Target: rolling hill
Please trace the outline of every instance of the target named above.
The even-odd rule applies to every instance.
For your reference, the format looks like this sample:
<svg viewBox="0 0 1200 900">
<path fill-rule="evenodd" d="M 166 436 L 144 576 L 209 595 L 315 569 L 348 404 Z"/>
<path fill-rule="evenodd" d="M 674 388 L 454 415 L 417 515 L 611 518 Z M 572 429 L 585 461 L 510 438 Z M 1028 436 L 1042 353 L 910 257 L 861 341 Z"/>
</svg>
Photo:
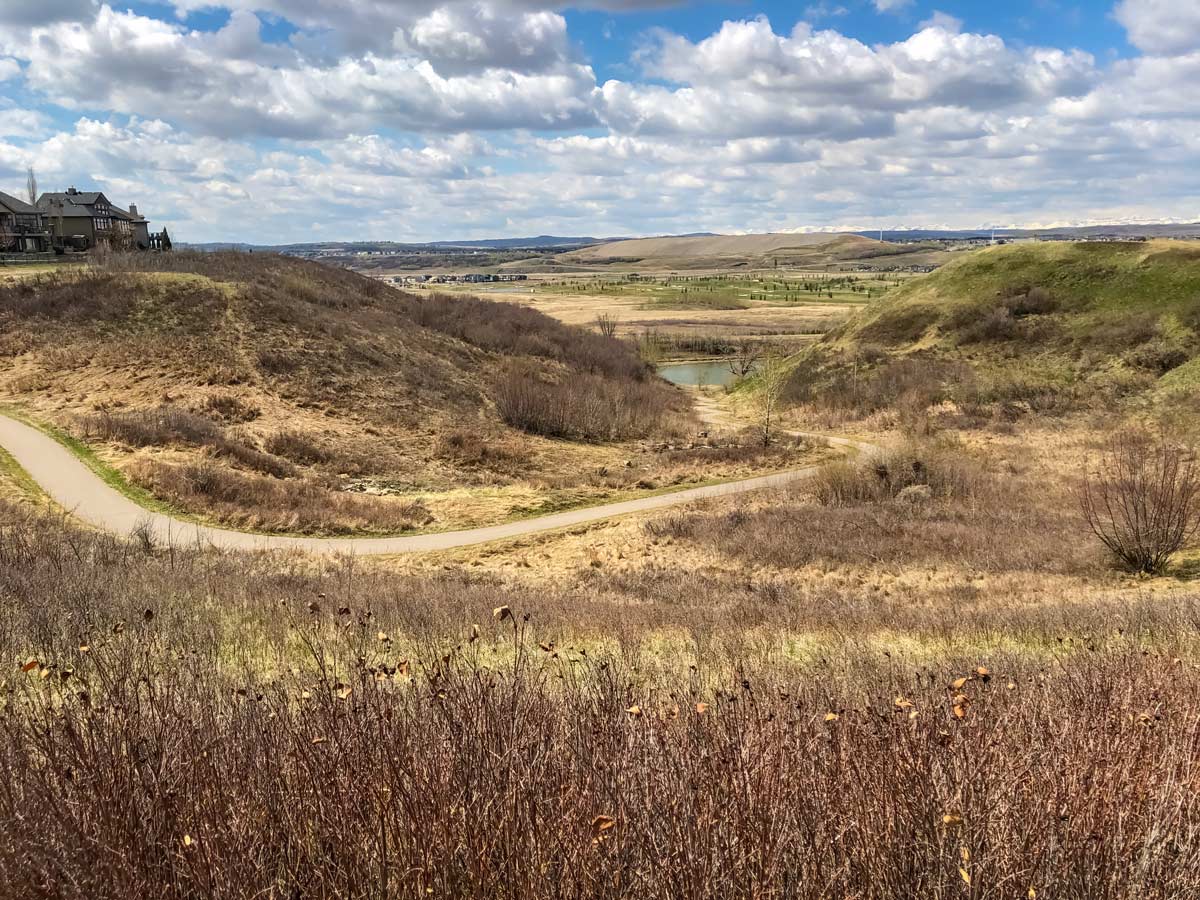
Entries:
<svg viewBox="0 0 1200 900">
<path fill-rule="evenodd" d="M 964 255 L 929 276 L 904 283 L 795 361 L 792 395 L 810 404 L 852 406 L 852 392 L 861 400 L 873 391 L 879 396 L 864 405 L 867 411 L 883 407 L 908 391 L 914 404 L 951 400 L 1012 415 L 1024 410 L 1061 411 L 1086 407 L 1111 408 L 1116 404 L 1194 405 L 1200 381 L 1200 244 L 1164 240 L 1143 242 L 1027 243 L 990 248 Z"/>
<path fill-rule="evenodd" d="M 932 251 L 887 243 L 851 234 L 751 234 L 648 238 L 610 242 L 568 252 L 555 257 L 559 264 L 594 266 L 616 265 L 639 269 L 702 269 L 770 268 L 779 265 L 798 267 L 835 267 L 887 258 L 887 265 L 906 265 L 925 260 Z"/>
<path fill-rule="evenodd" d="M 588 502 L 646 477 L 642 466 L 624 467 L 632 442 L 685 429 L 691 422 L 687 399 L 654 378 L 629 346 L 514 305 L 433 295 L 416 298 L 349 271 L 269 254 L 177 253 L 114 260 L 107 264 L 0 283 L 0 402 L 97 447 L 101 461 L 147 499 L 240 527 L 298 532 L 399 531 L 421 526 L 445 527 L 522 514 L 523 507 Z M 586 412 L 564 400 L 567 383 L 579 388 L 591 403 Z"/>
</svg>

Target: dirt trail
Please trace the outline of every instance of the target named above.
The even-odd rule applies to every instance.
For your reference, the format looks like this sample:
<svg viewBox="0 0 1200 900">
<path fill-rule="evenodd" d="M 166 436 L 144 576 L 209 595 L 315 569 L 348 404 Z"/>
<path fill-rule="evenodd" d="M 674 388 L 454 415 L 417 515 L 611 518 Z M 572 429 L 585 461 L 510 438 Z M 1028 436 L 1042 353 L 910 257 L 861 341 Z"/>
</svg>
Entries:
<svg viewBox="0 0 1200 900">
<path fill-rule="evenodd" d="M 208 546 L 236 550 L 287 550 L 326 554 L 386 555 L 447 550 L 577 526 L 615 517 L 678 506 L 700 500 L 782 486 L 812 476 L 818 466 L 598 506 L 577 509 L 536 518 L 473 529 L 405 536 L 334 538 L 259 535 L 193 523 L 145 509 L 104 482 L 68 449 L 36 428 L 0 414 L 0 444 L 52 499 L 85 523 L 123 537 L 143 529 L 159 544 Z M 726 424 L 723 414 L 711 398 L 699 396 L 697 406 L 702 418 L 713 424 Z M 799 432 L 795 433 L 838 446 L 862 450 L 869 445 L 848 439 Z"/>
</svg>

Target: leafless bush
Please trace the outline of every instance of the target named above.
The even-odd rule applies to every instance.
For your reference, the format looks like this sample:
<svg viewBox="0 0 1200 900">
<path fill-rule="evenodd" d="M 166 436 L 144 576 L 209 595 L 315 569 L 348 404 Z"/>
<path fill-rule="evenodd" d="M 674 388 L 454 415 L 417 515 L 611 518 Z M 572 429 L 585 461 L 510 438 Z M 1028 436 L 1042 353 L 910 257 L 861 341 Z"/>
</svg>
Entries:
<svg viewBox="0 0 1200 900">
<path fill-rule="evenodd" d="M 763 354 L 763 345 L 759 340 L 744 338 L 737 341 L 733 346 L 733 351 L 726 362 L 730 371 L 735 377 L 744 378 L 754 372 Z"/>
<path fill-rule="evenodd" d="M 84 438 L 117 441 L 135 447 L 182 445 L 208 449 L 216 455 L 233 461 L 253 470 L 278 478 L 284 478 L 295 473 L 288 461 L 229 436 L 222 427 L 210 419 L 169 404 L 164 404 L 154 408 L 135 410 L 102 411 L 79 419 Z"/>
<path fill-rule="evenodd" d="M 230 424 L 237 424 L 251 421 L 261 416 L 261 411 L 258 407 L 235 394 L 229 393 L 217 393 L 208 396 L 204 403 L 204 410 L 221 421 Z"/>
<path fill-rule="evenodd" d="M 277 479 L 225 468 L 207 460 L 177 465 L 142 459 L 128 468 L 134 481 L 173 504 L 205 514 L 233 527 L 278 532 L 346 534 L 353 533 L 398 533 L 428 524 L 432 520 L 429 512 L 421 503 L 392 497 L 377 497 L 337 490 L 331 485 L 307 478 Z"/>
<path fill-rule="evenodd" d="M 825 505 L 850 505 L 891 501 L 907 489 L 916 486 L 928 486 L 931 498 L 969 500 L 978 490 L 983 476 L 978 467 L 955 452 L 933 445 L 908 444 L 903 446 L 870 453 L 857 460 L 841 461 L 825 466 L 813 480 L 813 491 L 818 500 Z"/>
<path fill-rule="evenodd" d="M 606 313 L 599 313 L 596 318 L 596 327 L 598 332 L 603 336 L 610 339 L 615 339 L 619 324 L 619 319 L 614 315 Z"/>
<path fill-rule="evenodd" d="M 269 435 L 264 442 L 264 448 L 267 452 L 284 458 L 299 465 L 312 465 L 329 461 L 331 457 L 330 452 L 307 434 L 293 429 L 285 429 Z"/>
<path fill-rule="evenodd" d="M 623 440 L 670 433 L 678 429 L 686 417 L 680 399 L 672 389 L 663 384 L 585 374 L 572 376 L 559 381 L 549 381 L 529 369 L 516 369 L 501 377 L 496 385 L 494 397 L 500 415 L 507 424 L 524 431 L 549 437 L 596 441 Z"/>
<path fill-rule="evenodd" d="M 1200 470 L 1192 453 L 1170 442 L 1165 436 L 1127 430 L 1119 433 L 1110 440 L 1097 470 L 1088 474 L 1079 490 L 1079 503 L 1088 526 L 1110 552 L 1130 571 L 1151 574 L 1163 572 L 1174 554 L 1184 547 L 1200 528 Z"/>
<path fill-rule="evenodd" d="M 104 410 L 81 419 L 85 438 L 119 442 L 134 447 L 163 446 L 178 444 L 199 446 L 219 444 L 224 438 L 223 429 L 212 420 L 177 407 L 165 404 L 155 408 L 135 410 Z"/>
</svg>

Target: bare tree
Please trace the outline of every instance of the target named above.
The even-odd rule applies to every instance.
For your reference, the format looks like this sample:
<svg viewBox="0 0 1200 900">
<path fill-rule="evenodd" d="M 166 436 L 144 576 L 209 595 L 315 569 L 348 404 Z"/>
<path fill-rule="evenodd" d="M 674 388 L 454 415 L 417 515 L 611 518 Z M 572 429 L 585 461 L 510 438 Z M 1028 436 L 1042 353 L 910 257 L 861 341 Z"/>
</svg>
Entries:
<svg viewBox="0 0 1200 900">
<path fill-rule="evenodd" d="M 609 338 L 615 338 L 619 323 L 618 318 L 614 315 L 606 313 L 601 313 L 597 315 L 595 325 L 602 336 Z"/>
<path fill-rule="evenodd" d="M 753 372 L 757 365 L 762 353 L 762 346 L 757 342 L 748 338 L 743 338 L 735 346 L 734 354 L 727 360 L 729 369 L 733 375 L 739 378 L 744 378 Z"/>
<path fill-rule="evenodd" d="M 27 170 L 27 184 L 26 184 L 28 200 L 31 205 L 36 205 L 38 197 L 38 185 L 34 169 L 31 165 Z"/>
<path fill-rule="evenodd" d="M 1089 473 L 1079 491 L 1079 502 L 1084 517 L 1093 532 L 1110 552 L 1130 571 L 1156 575 L 1164 571 L 1172 555 L 1180 550 L 1200 529 L 1200 470 L 1193 455 L 1164 436 L 1133 430 L 1118 433 L 1108 443 L 1106 453 L 1097 471 Z"/>
<path fill-rule="evenodd" d="M 763 446 L 769 446 L 776 428 L 782 396 L 787 382 L 787 372 L 783 364 L 783 357 L 772 348 L 763 358 L 758 371 L 758 381 L 756 397 L 759 428 Z"/>
</svg>

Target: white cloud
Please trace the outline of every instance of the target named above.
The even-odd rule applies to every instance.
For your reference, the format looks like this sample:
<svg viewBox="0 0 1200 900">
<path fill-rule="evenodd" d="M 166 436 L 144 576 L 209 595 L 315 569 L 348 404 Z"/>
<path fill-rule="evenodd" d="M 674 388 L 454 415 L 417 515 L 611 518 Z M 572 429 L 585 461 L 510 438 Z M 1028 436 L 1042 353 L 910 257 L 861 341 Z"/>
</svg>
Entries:
<svg viewBox="0 0 1200 900">
<path fill-rule="evenodd" d="M 1200 51 L 1200 6 L 1190 0 L 1121 0 L 1114 11 L 1117 19 L 1127 30 L 1131 42 L 1140 49 L 1149 53 L 1165 55 L 1182 55 Z"/>
<path fill-rule="evenodd" d="M 1200 141 L 1200 55 L 1178 37 L 1145 37 L 1151 0 L 1126 0 L 1119 13 L 1144 15 L 1135 30 L 1148 53 L 1101 67 L 1087 54 L 1065 48 L 1015 46 L 994 35 L 969 33 L 952 17 L 936 13 L 904 41 L 874 45 L 804 23 L 777 33 L 766 18 L 729 22 L 702 40 L 660 31 L 635 61 L 645 74 L 599 85 L 557 4 L 546 0 L 374 0 L 342 5 L 320 0 L 223 0 L 232 16 L 216 33 L 74 0 L 47 0 L 47 15 L 17 23 L 0 15 L 0 77 L 22 77 L 22 103 L 30 90 L 77 114 L 75 124 L 55 131 L 50 115 L 0 99 L 0 188 L 19 189 L 24 165 L 37 165 L 43 185 L 94 184 L 136 203 L 183 240 L 422 239 L 518 232 L 616 234 L 678 231 L 795 229 L 835 222 L 941 221 L 964 226 L 983 222 L 1196 215 L 1187 198 L 1200 195 L 1194 148 Z M 283 15 L 303 30 L 287 43 L 264 41 L 260 16 Z"/>
<path fill-rule="evenodd" d="M 0 30 L 0 47 L 27 61 L 28 85 L 68 108 L 104 108 L 123 113 L 175 119 L 203 133 L 225 136 L 317 137 L 386 127 L 417 131 L 459 131 L 473 129 L 579 127 L 595 123 L 589 102 L 595 83 L 590 67 L 560 58 L 555 63 L 547 57 L 527 70 L 499 66 L 506 59 L 515 66 L 524 48 L 536 44 L 537 26 L 523 20 L 502 40 L 503 27 L 494 29 L 475 67 L 448 64 L 468 62 L 462 52 L 473 44 L 459 43 L 457 51 L 443 47 L 438 61 L 451 70 L 443 74 L 434 61 L 410 54 L 346 56 L 328 64 L 307 62 L 299 52 L 260 41 L 256 16 L 236 12 L 226 27 L 215 33 L 195 32 L 174 24 L 104 6 L 89 26 L 61 23 L 35 28 L 29 41 Z M 552 22 L 544 32 L 556 40 Z"/>
<path fill-rule="evenodd" d="M 95 15 L 98 5 L 92 0 L 38 0 L 31 2 L 24 0 L 5 0 L 0 6 L 0 26 L 31 27 L 62 21 L 87 21 Z"/>
<path fill-rule="evenodd" d="M 964 23 L 962 19 L 936 9 L 930 17 L 920 23 L 920 29 L 938 29 L 955 34 L 962 32 Z"/>
<path fill-rule="evenodd" d="M 899 11 L 912 5 L 913 0 L 873 0 L 876 10 L 882 13 L 890 13 Z"/>
<path fill-rule="evenodd" d="M 818 31 L 801 22 L 787 35 L 777 34 L 762 16 L 752 21 L 726 22 L 716 34 L 696 43 L 674 34 L 659 34 L 657 45 L 642 55 L 647 74 L 681 85 L 675 88 L 610 81 L 601 90 L 601 117 L 616 132 L 641 135 L 674 133 L 735 138 L 778 135 L 817 136 L 839 140 L 885 136 L 893 131 L 895 115 L 908 110 L 952 106 L 970 110 L 1007 108 L 1085 94 L 1097 78 L 1094 61 L 1088 54 L 1048 48 L 1013 49 L 998 37 L 959 33 L 951 21 L 928 26 L 901 43 L 871 47 L 831 30 Z"/>
</svg>

